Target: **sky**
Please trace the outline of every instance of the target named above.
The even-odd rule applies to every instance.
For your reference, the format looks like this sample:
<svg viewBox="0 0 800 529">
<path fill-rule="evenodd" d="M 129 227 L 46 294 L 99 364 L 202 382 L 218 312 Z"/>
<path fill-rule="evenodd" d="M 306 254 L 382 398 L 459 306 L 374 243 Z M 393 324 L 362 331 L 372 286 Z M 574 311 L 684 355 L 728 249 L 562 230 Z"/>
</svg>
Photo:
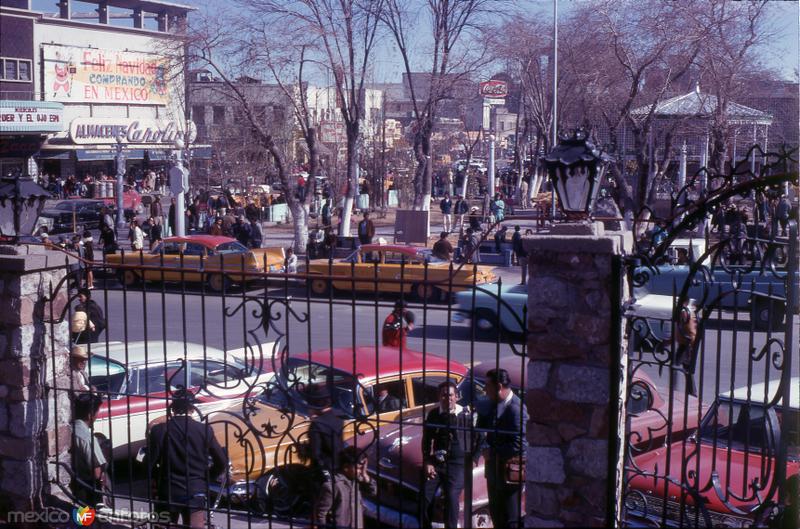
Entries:
<svg viewBox="0 0 800 529">
<path fill-rule="evenodd" d="M 800 66 L 800 0 L 772 0 L 768 5 L 768 14 L 778 36 L 759 50 L 765 63 L 779 73 L 781 77 L 788 79 L 796 79 Z M 375 50 L 375 64 L 368 81 L 377 83 L 388 82 L 397 82 L 401 80 L 403 65 L 390 39 L 386 38 Z M 516 4 L 521 11 L 543 17 L 552 17 L 554 0 L 519 0 Z M 230 0 L 173 0 L 174 2 L 194 6 L 203 11 L 213 13 L 232 6 Z M 32 0 L 33 9 L 52 13 L 56 12 L 56 0 Z M 560 14 L 567 14 L 574 4 L 572 0 L 557 0 Z M 73 12 L 89 12 L 94 8 L 91 4 L 74 1 Z M 147 21 L 148 26 L 153 25 L 155 21 Z"/>
</svg>

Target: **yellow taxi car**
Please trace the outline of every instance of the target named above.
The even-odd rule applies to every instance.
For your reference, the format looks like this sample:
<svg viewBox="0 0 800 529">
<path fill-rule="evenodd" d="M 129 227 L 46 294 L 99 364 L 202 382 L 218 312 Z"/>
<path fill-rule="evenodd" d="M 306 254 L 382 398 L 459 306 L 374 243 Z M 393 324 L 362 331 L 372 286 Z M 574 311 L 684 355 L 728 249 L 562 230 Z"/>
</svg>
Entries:
<svg viewBox="0 0 800 529">
<path fill-rule="evenodd" d="M 206 282 L 210 290 L 217 292 L 223 291 L 232 283 L 242 283 L 258 279 L 258 276 L 246 276 L 240 272 L 284 272 L 284 252 L 282 248 L 259 248 L 249 249 L 233 238 L 221 236 L 203 235 L 190 235 L 183 237 L 167 237 L 149 252 L 128 252 L 124 254 L 114 254 L 106 256 L 106 264 L 136 264 L 138 268 L 121 268 L 116 271 L 119 281 L 126 286 L 132 286 L 142 281 L 187 282 Z"/>
<path fill-rule="evenodd" d="M 331 289 L 373 292 L 377 290 L 383 292 L 412 294 L 419 299 L 429 301 L 439 299 L 442 292 L 447 293 L 457 292 L 470 288 L 475 284 L 482 284 L 494 281 L 495 277 L 490 266 L 453 265 L 451 270 L 451 262 L 438 259 L 431 255 L 431 249 L 405 245 L 370 244 L 363 245 L 346 258 L 329 263 L 328 259 L 310 260 L 307 273 L 335 276 L 334 279 L 310 279 L 310 290 L 316 295 L 326 295 Z"/>
</svg>

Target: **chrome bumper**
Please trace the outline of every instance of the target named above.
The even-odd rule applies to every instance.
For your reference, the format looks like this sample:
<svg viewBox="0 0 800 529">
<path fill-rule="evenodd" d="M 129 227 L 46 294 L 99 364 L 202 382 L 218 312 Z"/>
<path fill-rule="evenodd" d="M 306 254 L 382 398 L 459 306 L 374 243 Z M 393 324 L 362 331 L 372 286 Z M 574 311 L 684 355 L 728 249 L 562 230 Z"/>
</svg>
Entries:
<svg viewBox="0 0 800 529">
<path fill-rule="evenodd" d="M 231 485 L 223 487 L 218 483 L 209 484 L 208 489 L 214 498 L 221 496 L 225 500 L 232 505 L 237 506 L 245 505 L 252 495 L 255 484 L 251 482 L 241 481 Z"/>
</svg>

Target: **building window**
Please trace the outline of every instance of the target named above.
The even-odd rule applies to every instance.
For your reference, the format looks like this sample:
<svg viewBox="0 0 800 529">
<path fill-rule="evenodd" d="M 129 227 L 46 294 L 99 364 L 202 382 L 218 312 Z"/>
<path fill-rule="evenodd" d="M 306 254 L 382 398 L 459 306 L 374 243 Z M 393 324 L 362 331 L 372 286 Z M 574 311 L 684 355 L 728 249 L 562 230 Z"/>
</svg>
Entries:
<svg viewBox="0 0 800 529">
<path fill-rule="evenodd" d="M 213 124 L 224 124 L 225 118 L 225 108 L 221 106 L 213 106 Z"/>
<path fill-rule="evenodd" d="M 192 106 L 192 118 L 195 123 L 199 125 L 205 125 L 205 108 L 202 106 Z"/>
<path fill-rule="evenodd" d="M 0 58 L 0 79 L 7 81 L 11 81 L 30 82 L 32 79 L 32 65 L 30 60 L 9 58 Z"/>
</svg>

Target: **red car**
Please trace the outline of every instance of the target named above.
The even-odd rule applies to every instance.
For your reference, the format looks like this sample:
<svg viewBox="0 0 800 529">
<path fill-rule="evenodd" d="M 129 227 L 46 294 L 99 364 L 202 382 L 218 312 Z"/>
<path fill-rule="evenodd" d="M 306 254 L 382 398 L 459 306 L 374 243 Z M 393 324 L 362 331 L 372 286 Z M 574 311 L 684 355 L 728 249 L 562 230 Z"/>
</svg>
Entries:
<svg viewBox="0 0 800 529">
<path fill-rule="evenodd" d="M 772 488 L 777 463 L 776 456 L 782 435 L 789 441 L 785 476 L 797 475 L 800 470 L 800 398 L 797 391 L 792 392 L 788 415 L 783 414 L 782 400 L 777 400 L 778 381 L 757 384 L 720 395 L 705 414 L 697 435 L 635 457 L 628 473 L 625 502 L 629 522 L 641 521 L 649 525 L 750 527 L 754 521 L 756 509 L 766 501 L 777 501 L 777 490 Z M 790 385 L 795 388 L 800 384 L 800 377 L 791 378 Z M 764 405 L 775 398 L 777 405 Z"/>
</svg>

